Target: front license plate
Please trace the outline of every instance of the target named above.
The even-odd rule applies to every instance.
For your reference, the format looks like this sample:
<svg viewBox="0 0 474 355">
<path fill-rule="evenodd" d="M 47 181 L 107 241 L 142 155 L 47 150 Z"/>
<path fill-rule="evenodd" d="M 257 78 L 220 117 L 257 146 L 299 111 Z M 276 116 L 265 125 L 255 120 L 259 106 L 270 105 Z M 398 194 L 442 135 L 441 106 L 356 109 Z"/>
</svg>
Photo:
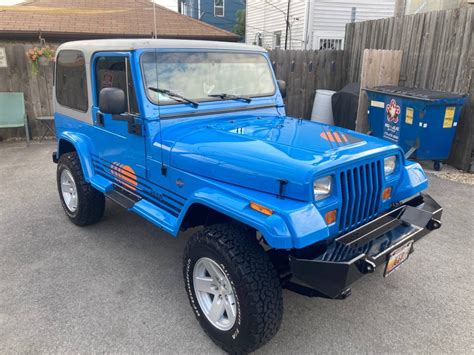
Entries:
<svg viewBox="0 0 474 355">
<path fill-rule="evenodd" d="M 399 267 L 402 263 L 406 261 L 409 255 L 412 248 L 413 242 L 414 241 L 410 241 L 399 248 L 395 250 L 389 255 L 384 274 L 384 277 L 387 277 L 389 275 Z"/>
</svg>

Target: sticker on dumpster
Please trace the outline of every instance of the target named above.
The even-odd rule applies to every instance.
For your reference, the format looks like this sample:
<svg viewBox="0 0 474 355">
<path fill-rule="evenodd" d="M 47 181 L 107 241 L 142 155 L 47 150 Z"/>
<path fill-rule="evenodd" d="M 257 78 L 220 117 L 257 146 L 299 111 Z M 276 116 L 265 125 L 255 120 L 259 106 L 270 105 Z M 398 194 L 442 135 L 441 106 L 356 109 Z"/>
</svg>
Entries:
<svg viewBox="0 0 474 355">
<path fill-rule="evenodd" d="M 413 124 L 413 112 L 414 114 L 413 108 L 407 107 L 406 109 L 405 122 L 410 125 Z"/>
<path fill-rule="evenodd" d="M 399 116 L 400 114 L 400 106 L 397 104 L 395 99 L 391 99 L 390 103 L 386 107 L 386 121 L 384 127 L 383 137 L 387 139 L 395 142 L 399 142 L 400 124 Z"/>
<path fill-rule="evenodd" d="M 453 125 L 454 116 L 455 112 L 455 107 L 446 107 L 444 119 L 443 124 L 443 128 L 451 128 Z"/>
<path fill-rule="evenodd" d="M 384 102 L 381 101 L 371 100 L 371 106 L 374 107 L 382 108 L 383 109 L 385 105 L 384 106 Z"/>
</svg>

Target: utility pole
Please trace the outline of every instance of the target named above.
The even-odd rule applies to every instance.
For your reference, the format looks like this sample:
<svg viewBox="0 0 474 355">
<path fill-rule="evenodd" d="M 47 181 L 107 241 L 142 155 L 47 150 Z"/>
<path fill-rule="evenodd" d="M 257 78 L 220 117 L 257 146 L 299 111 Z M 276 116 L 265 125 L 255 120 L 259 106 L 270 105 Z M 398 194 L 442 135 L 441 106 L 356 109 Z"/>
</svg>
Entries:
<svg viewBox="0 0 474 355">
<path fill-rule="evenodd" d="M 182 14 L 182 8 L 181 10 L 182 2 L 181 0 L 177 0 L 177 5 L 178 13 L 181 14 Z"/>
<path fill-rule="evenodd" d="M 154 0 L 153 2 L 153 9 L 154 25 L 154 37 L 156 40 L 157 36 L 157 31 L 156 14 L 156 5 Z"/>
<path fill-rule="evenodd" d="M 286 24 L 285 41 L 285 50 L 287 49 L 288 39 L 289 28 L 290 24 L 289 20 L 290 12 L 290 1 L 292 0 L 288 0 L 287 7 L 286 20 Z"/>
</svg>

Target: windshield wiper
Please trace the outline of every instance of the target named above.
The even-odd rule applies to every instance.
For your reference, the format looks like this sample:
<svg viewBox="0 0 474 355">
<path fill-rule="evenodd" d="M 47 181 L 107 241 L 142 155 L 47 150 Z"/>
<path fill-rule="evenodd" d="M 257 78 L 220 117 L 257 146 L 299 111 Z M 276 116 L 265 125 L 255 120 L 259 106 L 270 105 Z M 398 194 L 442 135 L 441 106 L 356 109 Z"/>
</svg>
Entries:
<svg viewBox="0 0 474 355">
<path fill-rule="evenodd" d="M 199 106 L 199 102 L 184 97 L 176 93 L 166 89 L 164 89 L 153 87 L 148 87 L 149 90 L 162 94 L 163 94 L 175 100 L 175 101 L 182 102 L 182 101 L 186 102 L 190 104 L 195 108 Z"/>
<path fill-rule="evenodd" d="M 249 103 L 253 100 L 250 97 L 246 96 L 241 96 L 230 94 L 224 93 L 221 93 L 217 94 L 209 94 L 208 97 L 218 97 L 222 99 L 228 99 L 241 100 Z"/>
</svg>

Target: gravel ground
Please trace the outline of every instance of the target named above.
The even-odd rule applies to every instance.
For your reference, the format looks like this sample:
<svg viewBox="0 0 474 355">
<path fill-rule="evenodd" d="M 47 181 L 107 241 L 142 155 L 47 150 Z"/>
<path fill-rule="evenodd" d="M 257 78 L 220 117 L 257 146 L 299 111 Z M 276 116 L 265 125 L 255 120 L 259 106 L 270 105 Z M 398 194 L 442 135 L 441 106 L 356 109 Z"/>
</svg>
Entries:
<svg viewBox="0 0 474 355">
<path fill-rule="evenodd" d="M 448 165 L 443 165 L 442 171 L 435 171 L 433 168 L 433 163 L 430 161 L 422 161 L 421 164 L 427 173 L 445 180 L 449 180 L 455 182 L 457 182 L 470 185 L 474 185 L 474 174 L 460 170 Z"/>
<path fill-rule="evenodd" d="M 141 353 L 221 353 L 200 328 L 191 310 L 184 289 L 181 270 L 182 251 L 189 232 L 174 238 L 166 235 L 149 223 L 109 202 L 103 221 L 93 226 L 80 228 L 70 223 L 62 211 L 56 190 L 55 167 L 50 157 L 55 145 L 49 142 L 25 147 L 24 143 L 0 143 L 0 353 L 102 352 Z M 308 298 L 284 290 L 285 313 L 281 330 L 271 342 L 257 352 L 264 354 L 287 353 L 441 353 L 472 353 L 473 349 L 473 222 L 473 186 L 432 177 L 430 193 L 445 209 L 442 228 L 418 243 L 415 252 L 400 270 L 384 280 L 381 270 L 363 279 L 354 286 L 352 296 L 343 301 Z"/>
</svg>

